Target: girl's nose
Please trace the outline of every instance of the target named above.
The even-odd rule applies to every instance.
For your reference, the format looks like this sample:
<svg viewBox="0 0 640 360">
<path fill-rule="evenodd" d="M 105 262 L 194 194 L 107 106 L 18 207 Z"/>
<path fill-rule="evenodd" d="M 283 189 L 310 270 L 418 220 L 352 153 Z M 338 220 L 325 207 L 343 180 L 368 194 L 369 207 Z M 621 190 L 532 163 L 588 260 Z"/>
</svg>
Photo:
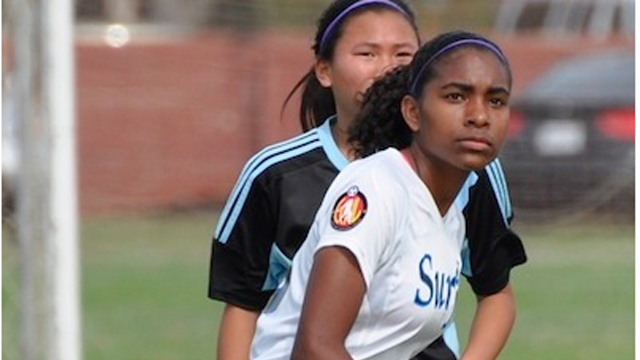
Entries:
<svg viewBox="0 0 640 360">
<path fill-rule="evenodd" d="M 468 101 L 467 112 L 467 124 L 482 127 L 488 125 L 488 114 L 487 107 L 483 100 L 478 99 Z"/>
</svg>

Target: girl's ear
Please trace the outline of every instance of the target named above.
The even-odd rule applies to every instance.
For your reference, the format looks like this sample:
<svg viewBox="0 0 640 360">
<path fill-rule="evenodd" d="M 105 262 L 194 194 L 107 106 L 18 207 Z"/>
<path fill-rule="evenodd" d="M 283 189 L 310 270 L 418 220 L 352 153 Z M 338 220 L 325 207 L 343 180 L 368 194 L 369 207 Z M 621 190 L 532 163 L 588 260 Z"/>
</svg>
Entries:
<svg viewBox="0 0 640 360">
<path fill-rule="evenodd" d="M 414 132 L 418 131 L 420 127 L 420 117 L 419 106 L 417 102 L 412 95 L 405 95 L 401 101 L 401 111 L 404 119 L 409 128 Z"/>
<path fill-rule="evenodd" d="M 322 86 L 327 88 L 331 87 L 332 83 L 331 76 L 331 68 L 329 63 L 325 60 L 317 60 L 314 67 L 315 74 L 319 82 Z"/>
</svg>

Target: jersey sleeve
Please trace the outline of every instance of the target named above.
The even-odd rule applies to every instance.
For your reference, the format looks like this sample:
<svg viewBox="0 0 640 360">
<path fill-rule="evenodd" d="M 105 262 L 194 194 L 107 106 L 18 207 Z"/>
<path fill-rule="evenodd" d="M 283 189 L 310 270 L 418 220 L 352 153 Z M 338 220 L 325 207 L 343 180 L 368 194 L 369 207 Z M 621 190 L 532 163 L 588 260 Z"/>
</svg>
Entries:
<svg viewBox="0 0 640 360">
<path fill-rule="evenodd" d="M 465 273 L 474 292 L 478 295 L 486 296 L 499 292 L 508 284 L 511 268 L 524 263 L 528 260 L 520 237 L 509 227 L 513 216 L 504 174 L 499 162 L 495 161 L 480 172 L 477 181 L 469 190 L 469 200 L 463 211 L 466 224 L 466 236 L 468 244 L 468 260 L 470 267 L 470 273 Z"/>
<path fill-rule="evenodd" d="M 390 246 L 396 232 L 394 230 L 402 217 L 403 210 L 394 199 L 398 199 L 403 197 L 392 195 L 398 192 L 391 188 L 380 189 L 374 175 L 367 177 L 359 177 L 356 181 L 348 180 L 335 183 L 325 200 L 325 210 L 317 215 L 326 217 L 321 222 L 318 229 L 320 238 L 316 250 L 329 246 L 340 246 L 349 250 L 356 258 L 365 282 L 368 287 L 379 265 L 389 256 Z"/>
<path fill-rule="evenodd" d="M 244 183 L 242 174 L 221 215 L 213 238 L 210 261 L 208 296 L 212 299 L 223 301 L 250 310 L 259 311 L 264 308 L 272 292 L 263 288 L 268 272 L 270 255 L 274 242 L 276 222 L 274 220 L 272 200 L 268 192 L 258 180 Z"/>
</svg>

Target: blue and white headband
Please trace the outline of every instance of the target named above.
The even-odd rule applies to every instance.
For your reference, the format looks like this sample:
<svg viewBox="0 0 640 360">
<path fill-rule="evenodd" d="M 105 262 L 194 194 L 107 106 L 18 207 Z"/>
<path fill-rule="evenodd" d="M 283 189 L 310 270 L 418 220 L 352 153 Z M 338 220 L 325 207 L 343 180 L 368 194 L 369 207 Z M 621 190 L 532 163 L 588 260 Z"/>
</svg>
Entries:
<svg viewBox="0 0 640 360">
<path fill-rule="evenodd" d="M 337 24 L 352 11 L 366 5 L 377 4 L 384 5 L 395 9 L 399 11 L 409 17 L 409 16 L 403 8 L 397 4 L 391 1 L 387 0 L 363 0 L 355 3 L 351 5 L 342 11 L 339 15 L 334 18 L 326 28 L 321 38 L 319 45 L 319 53 L 322 53 L 325 49 L 327 41 L 334 29 Z"/>
<path fill-rule="evenodd" d="M 409 88 L 410 94 L 416 94 L 416 88 L 421 77 L 425 69 L 434 61 L 443 54 L 457 47 L 470 44 L 481 46 L 489 50 L 495 54 L 503 64 L 509 64 L 505 56 L 499 48 L 491 42 L 481 39 L 460 39 L 462 40 L 455 41 L 445 46 L 428 59 L 423 65 L 412 81 Z"/>
</svg>

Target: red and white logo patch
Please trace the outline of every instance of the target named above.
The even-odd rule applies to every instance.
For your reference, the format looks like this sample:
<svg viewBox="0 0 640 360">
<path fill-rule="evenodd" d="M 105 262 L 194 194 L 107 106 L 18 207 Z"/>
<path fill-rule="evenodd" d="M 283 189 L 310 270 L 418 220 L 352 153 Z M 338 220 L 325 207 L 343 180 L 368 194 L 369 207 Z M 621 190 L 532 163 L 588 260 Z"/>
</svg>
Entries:
<svg viewBox="0 0 640 360">
<path fill-rule="evenodd" d="M 331 223 L 334 228 L 338 230 L 347 230 L 352 228 L 358 224 L 364 217 L 367 211 L 367 201 L 365 196 L 359 190 L 357 186 L 352 186 L 338 199 L 334 206 L 332 214 Z"/>
</svg>

